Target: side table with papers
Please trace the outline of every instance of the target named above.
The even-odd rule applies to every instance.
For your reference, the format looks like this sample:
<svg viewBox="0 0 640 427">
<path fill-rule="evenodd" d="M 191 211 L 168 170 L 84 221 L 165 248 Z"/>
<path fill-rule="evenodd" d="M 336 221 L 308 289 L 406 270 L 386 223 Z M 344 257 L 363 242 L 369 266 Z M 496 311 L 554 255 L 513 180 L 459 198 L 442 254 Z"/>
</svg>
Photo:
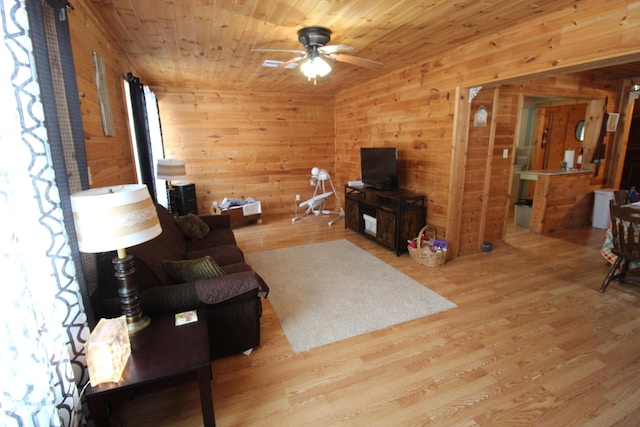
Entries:
<svg viewBox="0 0 640 427">
<path fill-rule="evenodd" d="M 108 426 L 109 422 L 106 404 L 106 400 L 112 395 L 129 389 L 154 383 L 183 377 L 197 380 L 199 388 L 203 420 L 203 425 L 209 427 L 215 426 L 214 411 L 211 390 L 211 368 L 206 319 L 199 318 L 197 322 L 176 326 L 174 316 L 153 317 L 149 326 L 130 338 L 131 344 L 131 354 L 119 383 L 106 383 L 87 387 L 86 394 L 87 401 L 98 426 Z"/>
</svg>

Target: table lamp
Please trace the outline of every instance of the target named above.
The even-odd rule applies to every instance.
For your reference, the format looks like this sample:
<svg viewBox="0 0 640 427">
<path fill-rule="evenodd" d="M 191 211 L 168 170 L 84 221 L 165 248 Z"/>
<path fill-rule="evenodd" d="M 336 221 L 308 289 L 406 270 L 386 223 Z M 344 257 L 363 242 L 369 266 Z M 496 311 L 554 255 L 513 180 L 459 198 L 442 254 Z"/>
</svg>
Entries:
<svg viewBox="0 0 640 427">
<path fill-rule="evenodd" d="M 158 180 L 164 180 L 168 182 L 168 189 L 169 209 L 172 214 L 176 215 L 177 213 L 175 193 L 172 185 L 172 181 L 181 180 L 186 180 L 186 172 L 185 161 L 181 159 L 158 159 L 157 163 L 156 176 Z"/>
<path fill-rule="evenodd" d="M 133 335 L 148 326 L 150 322 L 149 318 L 142 315 L 138 294 L 138 288 L 133 277 L 135 272 L 133 257 L 126 254 L 126 248 L 146 242 L 159 235 L 162 231 L 154 204 L 151 199 L 146 185 L 132 184 L 92 189 L 72 194 L 71 202 L 79 249 L 81 252 L 96 253 L 117 250 L 117 256 L 113 260 L 115 275 L 118 281 L 122 312 L 126 317 L 129 334 Z"/>
</svg>

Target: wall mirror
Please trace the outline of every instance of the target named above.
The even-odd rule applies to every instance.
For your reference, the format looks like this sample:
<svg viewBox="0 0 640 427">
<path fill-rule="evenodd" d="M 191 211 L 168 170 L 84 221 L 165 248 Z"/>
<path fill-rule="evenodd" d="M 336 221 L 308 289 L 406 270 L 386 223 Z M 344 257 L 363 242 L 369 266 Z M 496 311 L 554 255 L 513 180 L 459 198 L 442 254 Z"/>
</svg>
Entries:
<svg viewBox="0 0 640 427">
<path fill-rule="evenodd" d="M 585 122 L 586 121 L 582 120 L 577 123 L 577 124 L 575 128 L 575 137 L 577 141 L 584 141 L 585 133 Z"/>
</svg>

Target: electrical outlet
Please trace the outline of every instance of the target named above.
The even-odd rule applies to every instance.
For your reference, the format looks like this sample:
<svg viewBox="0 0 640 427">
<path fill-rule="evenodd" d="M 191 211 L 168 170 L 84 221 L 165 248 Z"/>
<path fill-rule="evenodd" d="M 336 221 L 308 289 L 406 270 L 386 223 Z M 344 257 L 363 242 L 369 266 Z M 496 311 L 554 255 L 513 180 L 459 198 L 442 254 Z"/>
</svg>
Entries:
<svg viewBox="0 0 640 427">
<path fill-rule="evenodd" d="M 296 194 L 295 199 L 295 201 L 300 201 L 300 194 Z"/>
</svg>

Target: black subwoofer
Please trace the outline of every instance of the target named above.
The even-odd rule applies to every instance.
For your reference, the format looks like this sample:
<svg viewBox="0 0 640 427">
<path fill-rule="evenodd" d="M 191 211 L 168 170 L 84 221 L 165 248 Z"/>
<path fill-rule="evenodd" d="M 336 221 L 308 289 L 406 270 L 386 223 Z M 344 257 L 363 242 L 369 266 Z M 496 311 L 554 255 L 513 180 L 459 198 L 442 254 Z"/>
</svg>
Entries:
<svg viewBox="0 0 640 427">
<path fill-rule="evenodd" d="M 182 216 L 186 215 L 190 213 L 198 214 L 195 184 L 191 183 L 186 184 L 174 184 L 173 189 L 175 193 L 175 199 L 178 215 Z"/>
</svg>

